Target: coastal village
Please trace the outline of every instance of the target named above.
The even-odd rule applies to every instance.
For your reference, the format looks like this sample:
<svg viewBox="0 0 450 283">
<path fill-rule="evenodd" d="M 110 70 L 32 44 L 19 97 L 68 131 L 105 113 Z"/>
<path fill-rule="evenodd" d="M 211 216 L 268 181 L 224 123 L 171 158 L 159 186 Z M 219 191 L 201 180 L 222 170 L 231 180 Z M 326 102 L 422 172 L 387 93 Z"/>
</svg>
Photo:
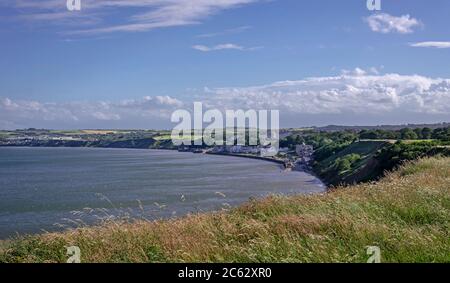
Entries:
<svg viewBox="0 0 450 283">
<path fill-rule="evenodd" d="M 262 159 L 268 161 L 272 161 L 283 165 L 285 169 L 290 170 L 294 169 L 301 170 L 307 170 L 312 163 L 314 152 L 313 146 L 304 144 L 296 145 L 295 151 L 287 147 L 279 148 L 275 155 L 269 157 L 265 157 L 267 152 L 275 151 L 274 148 L 261 146 L 243 146 L 239 145 L 227 146 L 217 146 L 210 148 L 204 148 L 188 146 L 180 146 L 177 151 L 184 152 L 203 153 L 208 154 L 225 155 L 229 155 L 259 159 Z"/>
</svg>

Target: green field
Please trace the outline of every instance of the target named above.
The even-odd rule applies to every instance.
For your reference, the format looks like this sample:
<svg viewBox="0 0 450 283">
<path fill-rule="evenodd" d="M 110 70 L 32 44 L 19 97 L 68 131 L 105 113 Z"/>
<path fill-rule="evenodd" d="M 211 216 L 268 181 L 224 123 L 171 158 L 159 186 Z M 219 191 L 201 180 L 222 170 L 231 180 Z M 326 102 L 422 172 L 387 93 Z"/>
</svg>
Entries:
<svg viewBox="0 0 450 283">
<path fill-rule="evenodd" d="M 172 140 L 172 138 L 170 134 L 166 134 L 164 135 L 155 136 L 154 138 L 156 140 Z M 203 138 L 202 136 L 194 135 L 193 137 L 192 135 L 192 140 L 202 139 Z M 178 138 L 178 139 L 182 139 L 180 138 L 182 137 Z"/>
</svg>

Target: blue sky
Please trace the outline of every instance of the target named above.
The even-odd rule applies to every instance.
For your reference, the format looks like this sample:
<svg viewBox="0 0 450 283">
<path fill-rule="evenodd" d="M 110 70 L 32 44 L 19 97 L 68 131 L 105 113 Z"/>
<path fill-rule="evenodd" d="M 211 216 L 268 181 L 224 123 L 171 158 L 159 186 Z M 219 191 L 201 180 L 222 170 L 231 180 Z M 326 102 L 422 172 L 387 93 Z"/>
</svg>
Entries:
<svg viewBox="0 0 450 283">
<path fill-rule="evenodd" d="M 368 11 L 365 0 L 334 1 L 330 0 L 301 1 L 295 0 L 127 0 L 106 1 L 82 0 L 82 11 L 67 11 L 66 0 L 5 0 L 0 5 L 0 110 L 0 128 L 37 126 L 57 128 L 136 127 L 169 127 L 167 116 L 174 107 L 186 107 L 195 99 L 230 108 L 235 107 L 280 108 L 284 126 L 301 126 L 315 124 L 368 124 L 449 121 L 449 109 L 441 106 L 450 103 L 450 16 L 450 2 L 446 0 L 381 0 L 382 11 Z M 349 100 L 371 106 L 375 111 L 346 109 L 342 103 Z M 317 86 L 307 78 L 328 78 L 327 82 Z M 379 92 L 388 99 L 374 98 Z M 277 82 L 295 82 L 288 85 Z M 261 100 L 254 103 L 255 95 Z"/>
</svg>

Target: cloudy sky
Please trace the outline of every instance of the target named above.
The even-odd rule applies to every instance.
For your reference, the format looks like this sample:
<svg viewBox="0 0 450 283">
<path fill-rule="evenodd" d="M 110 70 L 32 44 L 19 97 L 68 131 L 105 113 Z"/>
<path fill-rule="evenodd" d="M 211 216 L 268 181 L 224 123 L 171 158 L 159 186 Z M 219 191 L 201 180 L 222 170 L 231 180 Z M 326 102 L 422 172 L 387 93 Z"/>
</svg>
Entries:
<svg viewBox="0 0 450 283">
<path fill-rule="evenodd" d="M 330 0 L 299 1 L 295 0 L 81 0 L 81 11 L 68 11 L 66 0 L 1 0 L 0 5 L 0 129 L 34 127 L 55 128 L 171 128 L 170 117 L 174 110 L 182 108 L 191 109 L 193 101 L 202 101 L 209 107 L 224 109 L 279 109 L 282 126 L 287 127 L 334 124 L 361 125 L 449 122 L 450 115 L 450 2 L 446 0 L 381 0 L 382 11 L 368 11 L 365 0 L 334 1 Z"/>
</svg>

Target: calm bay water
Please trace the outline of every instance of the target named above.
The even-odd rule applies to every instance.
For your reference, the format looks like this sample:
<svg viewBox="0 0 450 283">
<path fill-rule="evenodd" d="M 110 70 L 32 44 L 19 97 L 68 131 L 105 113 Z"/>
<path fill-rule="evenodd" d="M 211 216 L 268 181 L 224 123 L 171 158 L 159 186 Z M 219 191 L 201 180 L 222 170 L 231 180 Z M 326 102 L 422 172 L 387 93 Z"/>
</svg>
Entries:
<svg viewBox="0 0 450 283">
<path fill-rule="evenodd" d="M 92 224 L 107 215 L 141 217 L 148 219 L 165 218 L 184 215 L 190 212 L 218 210 L 243 203 L 253 197 L 261 197 L 273 194 L 291 194 L 323 192 L 325 188 L 317 178 L 302 172 L 285 172 L 276 163 L 242 158 L 151 150 L 74 148 L 0 148 L 0 238 L 10 237 L 16 233 L 24 234 L 58 230 L 79 225 L 73 222 Z"/>
</svg>

